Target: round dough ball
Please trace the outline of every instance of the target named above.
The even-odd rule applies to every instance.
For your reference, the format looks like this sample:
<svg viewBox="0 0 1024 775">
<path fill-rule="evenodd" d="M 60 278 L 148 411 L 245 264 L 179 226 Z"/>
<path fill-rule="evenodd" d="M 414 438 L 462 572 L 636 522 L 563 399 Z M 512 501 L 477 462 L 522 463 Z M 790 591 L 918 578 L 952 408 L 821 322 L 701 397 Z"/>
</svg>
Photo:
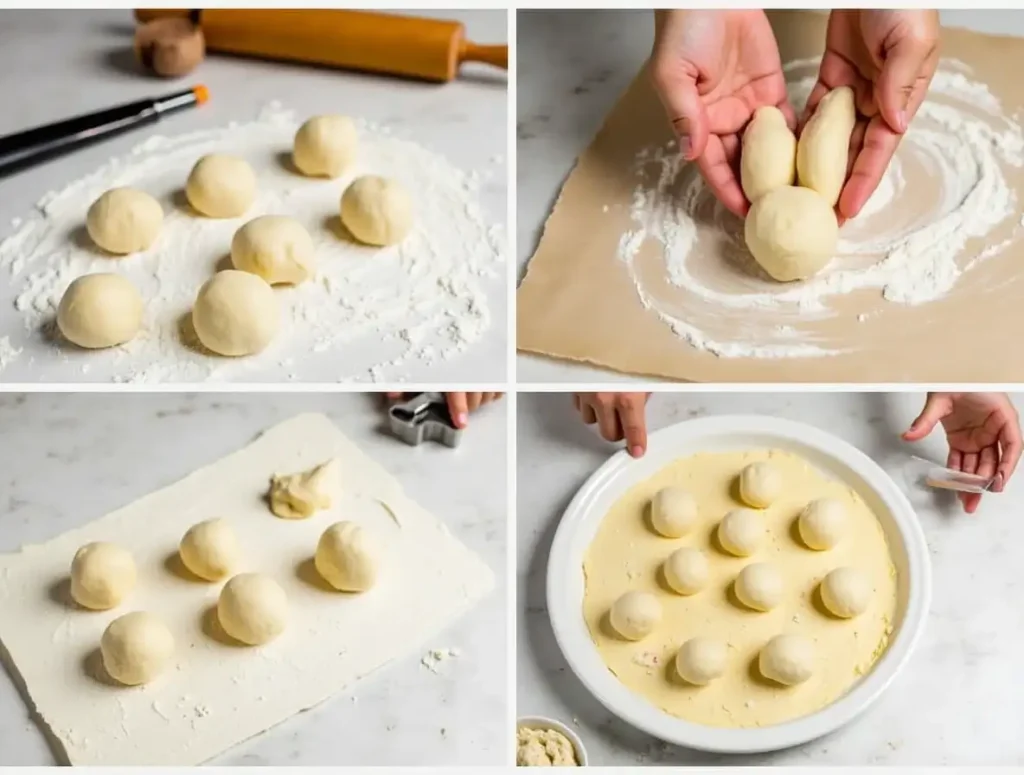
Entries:
<svg viewBox="0 0 1024 775">
<path fill-rule="evenodd" d="M 763 562 L 750 564 L 743 568 L 736 580 L 734 589 L 737 598 L 744 606 L 757 611 L 769 611 L 775 607 L 781 602 L 784 592 L 784 582 L 781 574 L 775 565 Z"/>
<path fill-rule="evenodd" d="M 679 676 L 689 683 L 698 686 L 703 686 L 722 675 L 725 669 L 727 660 L 727 648 L 726 644 L 716 639 L 705 637 L 695 637 L 685 642 L 678 651 L 675 660 L 676 669 Z"/>
<path fill-rule="evenodd" d="M 137 574 L 135 562 L 130 552 L 119 545 L 106 542 L 95 542 L 84 545 L 76 553 L 71 564 L 71 596 L 80 605 L 91 610 L 106 610 L 118 606 L 135 586 Z"/>
<path fill-rule="evenodd" d="M 192 315 L 194 329 L 201 343 L 215 353 L 227 356 L 241 356 L 256 353 L 265 348 L 276 334 L 279 324 L 279 306 L 271 288 L 263 279 L 251 273 L 235 270 L 226 270 L 218 273 L 203 285 L 197 296 Z"/>
<path fill-rule="evenodd" d="M 100 646 L 103 663 L 108 675 L 120 683 L 131 686 L 148 683 L 166 669 L 173 657 L 175 645 L 173 636 L 165 624 L 156 616 L 147 612 L 132 612 L 117 618 L 108 625 L 101 638 Z"/>
<path fill-rule="evenodd" d="M 740 508 L 729 512 L 722 520 L 718 528 L 718 538 L 722 548 L 731 554 L 738 557 L 744 557 L 752 555 L 763 541 L 765 530 L 760 515 L 753 510 Z"/>
<path fill-rule="evenodd" d="M 223 519 L 211 519 L 192 526 L 182 538 L 179 548 L 180 557 L 186 568 L 197 576 L 209 581 L 217 581 L 231 574 L 240 564 L 241 550 L 235 533 L 228 522 Z"/>
<path fill-rule="evenodd" d="M 745 220 L 745 241 L 752 255 L 767 273 L 780 283 L 811 277 L 824 267 L 835 254 L 838 241 L 838 223 L 831 205 L 820 195 L 810 189 L 792 186 L 783 186 L 767 193 L 754 202 Z"/>
<path fill-rule="evenodd" d="M 801 539 L 809 548 L 820 551 L 829 550 L 839 543 L 845 530 L 847 519 L 845 506 L 840 500 L 826 497 L 814 500 L 807 504 L 800 514 L 798 520 L 798 528 Z"/>
<path fill-rule="evenodd" d="M 310 118 L 299 128 L 294 139 L 293 160 L 297 168 L 307 176 L 338 177 L 351 165 L 355 158 L 357 145 L 357 132 L 354 122 L 347 117 L 335 115 L 324 115 Z"/>
<path fill-rule="evenodd" d="M 853 618 L 864 612 L 870 603 L 872 592 L 871 584 L 866 574 L 856 568 L 842 567 L 833 570 L 825 576 L 820 585 L 821 599 L 826 608 L 834 615 L 841 618 Z"/>
<path fill-rule="evenodd" d="M 133 339 L 141 327 L 143 314 L 143 301 L 139 292 L 130 281 L 119 275 L 108 273 L 98 273 L 80 277 L 73 281 L 66 290 L 58 307 L 57 319 L 58 327 L 66 339 L 83 348 L 96 349 L 120 345 Z"/>
<path fill-rule="evenodd" d="M 628 640 L 637 641 L 647 636 L 659 624 L 662 614 L 661 605 L 652 593 L 637 591 L 631 591 L 625 593 L 616 600 L 611 608 L 609 617 L 611 625 L 618 634 Z"/>
<path fill-rule="evenodd" d="M 116 188 L 103 193 L 89 208 L 86 220 L 86 228 L 92 240 L 102 249 L 112 254 L 123 255 L 145 250 L 153 244 L 162 226 L 163 212 L 157 200 L 147 193 L 129 188 Z"/>
<path fill-rule="evenodd" d="M 663 536 L 670 538 L 679 538 L 694 528 L 698 520 L 698 509 L 696 500 L 688 491 L 679 487 L 665 487 L 656 493 L 651 504 L 651 523 L 655 530 Z"/>
<path fill-rule="evenodd" d="M 663 564 L 663 571 L 666 583 L 676 592 L 682 595 L 691 595 L 696 593 L 707 585 L 710 573 L 708 560 L 706 556 L 701 550 L 690 547 L 683 547 L 670 554 Z"/>
<path fill-rule="evenodd" d="M 217 610 L 219 622 L 226 633 L 237 640 L 250 645 L 262 645 L 274 639 L 284 631 L 288 616 L 288 603 L 284 590 L 270 577 L 256 573 L 243 573 L 233 577 L 224 585 L 219 598 Z"/>
<path fill-rule="evenodd" d="M 344 191 L 341 201 L 340 212 L 342 223 L 356 239 L 367 244 L 379 246 L 393 245 L 404 239 L 411 229 L 413 221 L 413 204 L 410 195 L 398 182 L 378 176 L 365 176 L 357 179 Z"/>
<path fill-rule="evenodd" d="M 378 565 L 378 550 L 370 535 L 358 524 L 343 520 L 331 526 L 324 531 L 318 543 L 314 559 L 315 566 L 322 577 L 335 589 L 348 592 L 363 592 L 371 588 L 376 582 Z"/>
<path fill-rule="evenodd" d="M 253 203 L 256 195 L 257 183 L 255 174 L 249 163 L 244 158 L 223 154 L 210 154 L 199 159 L 190 172 L 185 189 L 187 198 L 192 207 L 200 213 L 213 218 L 231 218 L 243 215 Z"/>
<path fill-rule="evenodd" d="M 739 483 L 740 495 L 745 503 L 756 508 L 767 508 L 783 494 L 784 485 L 783 478 L 779 470 L 770 462 L 763 461 L 750 464 L 741 471 Z"/>
<path fill-rule="evenodd" d="M 763 647 L 759 655 L 759 670 L 765 678 L 786 686 L 793 686 L 804 682 L 812 675 L 815 665 L 815 650 L 812 642 L 803 636 L 792 634 L 782 634 L 774 637 Z"/>
<path fill-rule="evenodd" d="M 271 285 L 282 284 L 298 284 L 313 277 L 315 273 L 314 250 L 313 241 L 305 228 L 293 218 L 276 215 L 267 215 L 251 220 L 236 231 L 232 241 L 231 250 L 232 262 L 236 269 L 258 275 Z"/>
</svg>

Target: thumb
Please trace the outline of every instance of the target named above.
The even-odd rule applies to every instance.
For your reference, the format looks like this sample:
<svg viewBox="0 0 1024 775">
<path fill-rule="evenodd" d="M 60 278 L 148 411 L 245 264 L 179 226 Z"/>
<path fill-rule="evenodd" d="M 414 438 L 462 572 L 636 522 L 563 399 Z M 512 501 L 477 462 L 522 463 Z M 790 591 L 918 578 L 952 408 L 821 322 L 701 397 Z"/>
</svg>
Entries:
<svg viewBox="0 0 1024 775">
<path fill-rule="evenodd" d="M 665 65 L 659 63 L 655 65 L 653 72 L 654 83 L 660 99 L 679 140 L 680 152 L 686 160 L 693 160 L 704 154 L 708 138 L 708 121 L 702 100 L 698 91 L 695 76 L 687 72 L 676 63 Z"/>
<path fill-rule="evenodd" d="M 940 394 L 929 394 L 924 407 L 918 416 L 912 423 L 910 427 L 901 437 L 907 441 L 918 441 L 926 437 L 943 418 L 949 414 L 950 408 L 950 403 L 947 396 Z"/>
<path fill-rule="evenodd" d="M 910 118 L 910 104 L 912 95 L 928 55 L 928 49 L 914 38 L 908 38 L 899 41 L 888 51 L 876 87 L 876 97 L 882 117 L 892 130 L 900 134 L 906 133 Z"/>
</svg>

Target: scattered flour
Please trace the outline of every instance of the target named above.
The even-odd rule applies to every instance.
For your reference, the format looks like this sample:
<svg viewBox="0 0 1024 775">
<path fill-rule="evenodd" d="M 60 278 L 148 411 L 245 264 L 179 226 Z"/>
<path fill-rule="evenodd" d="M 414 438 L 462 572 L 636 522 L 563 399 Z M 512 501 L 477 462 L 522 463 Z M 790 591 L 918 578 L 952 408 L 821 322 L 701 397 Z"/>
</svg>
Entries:
<svg viewBox="0 0 1024 775">
<path fill-rule="evenodd" d="M 8 336 L 0 337 L 0 373 L 19 356 L 22 351 L 20 348 L 16 348 L 12 345 Z"/>
<path fill-rule="evenodd" d="M 458 648 L 446 648 L 444 649 L 434 649 L 428 652 L 421 660 L 421 664 L 429 670 L 436 674 L 440 673 L 440 666 L 449 659 L 458 657 L 462 654 Z"/>
</svg>

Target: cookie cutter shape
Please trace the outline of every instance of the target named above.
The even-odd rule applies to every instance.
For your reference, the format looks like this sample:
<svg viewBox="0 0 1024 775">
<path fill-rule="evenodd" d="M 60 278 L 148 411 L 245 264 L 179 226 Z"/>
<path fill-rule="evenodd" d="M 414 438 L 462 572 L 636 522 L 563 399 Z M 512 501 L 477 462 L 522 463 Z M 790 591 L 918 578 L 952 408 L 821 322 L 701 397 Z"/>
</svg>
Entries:
<svg viewBox="0 0 1024 775">
<path fill-rule="evenodd" d="M 434 441 L 453 448 L 459 445 L 462 432 L 452 420 L 444 393 L 419 393 L 413 397 L 393 405 L 389 409 L 390 428 L 393 433 L 408 444 L 415 446 L 427 441 Z"/>
</svg>

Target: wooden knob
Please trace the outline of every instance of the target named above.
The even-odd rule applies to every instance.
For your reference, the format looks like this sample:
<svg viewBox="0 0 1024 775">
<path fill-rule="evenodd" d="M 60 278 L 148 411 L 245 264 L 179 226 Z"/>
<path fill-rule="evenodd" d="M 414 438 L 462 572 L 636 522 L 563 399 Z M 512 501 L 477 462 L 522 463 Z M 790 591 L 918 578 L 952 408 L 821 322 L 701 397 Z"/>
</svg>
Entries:
<svg viewBox="0 0 1024 775">
<path fill-rule="evenodd" d="M 134 41 L 134 48 L 138 59 L 144 68 L 160 76 L 169 78 L 180 77 L 192 71 L 205 57 L 205 43 L 202 31 L 187 18 L 175 17 L 166 17 L 147 22 L 137 28 Z"/>
</svg>

